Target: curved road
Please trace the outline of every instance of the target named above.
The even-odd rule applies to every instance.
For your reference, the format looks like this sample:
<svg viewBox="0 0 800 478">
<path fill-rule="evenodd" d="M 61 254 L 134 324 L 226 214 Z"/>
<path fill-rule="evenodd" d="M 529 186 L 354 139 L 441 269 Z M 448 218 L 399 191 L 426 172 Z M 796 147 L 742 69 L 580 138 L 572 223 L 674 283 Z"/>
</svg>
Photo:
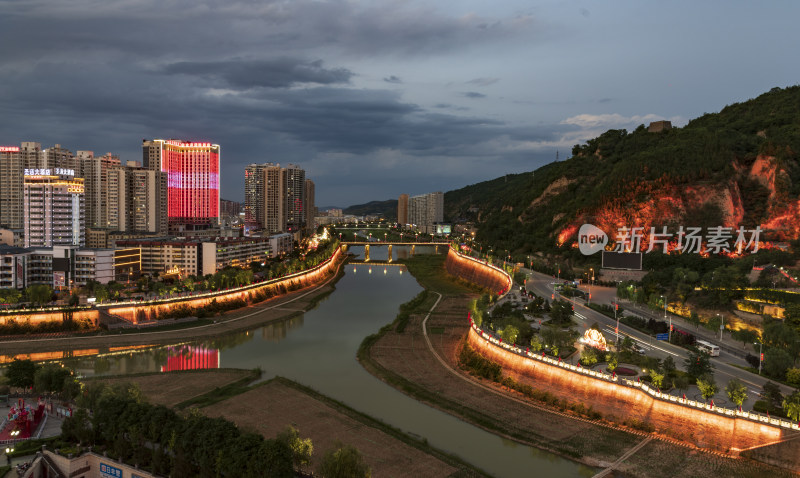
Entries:
<svg viewBox="0 0 800 478">
<path fill-rule="evenodd" d="M 748 366 L 744 359 L 723 350 L 719 357 L 712 357 L 711 361 L 719 391 L 714 397 L 715 404 L 732 408 L 736 407 L 729 402 L 724 390 L 730 379 L 737 378 L 748 387 L 748 398 L 743 405 L 743 410 L 751 409 L 764 385 L 769 379 L 738 368 L 732 365 Z M 647 355 L 661 359 L 672 356 L 678 369 L 685 369 L 684 360 L 688 355 L 688 350 L 664 341 L 656 341 L 653 337 L 620 323 L 619 328 L 621 336 L 628 336 L 644 349 Z M 615 329 L 616 323 L 614 319 L 587 307 L 582 299 L 560 297 L 573 303 L 576 321 L 583 330 L 597 322 L 609 342 L 613 343 L 616 339 Z M 526 289 L 549 300 L 552 294 L 559 298 L 558 293 L 554 292 L 552 283 L 557 281 L 551 276 L 523 269 L 528 276 Z M 692 385 L 686 393 L 687 397 L 703 400 L 696 386 Z M 779 384 L 784 395 L 791 394 L 795 389 Z M 598 298 L 597 291 L 598 287 L 593 287 L 592 299 Z M 610 304 L 613 299 L 613 295 L 611 301 L 607 298 L 602 302 Z"/>
</svg>

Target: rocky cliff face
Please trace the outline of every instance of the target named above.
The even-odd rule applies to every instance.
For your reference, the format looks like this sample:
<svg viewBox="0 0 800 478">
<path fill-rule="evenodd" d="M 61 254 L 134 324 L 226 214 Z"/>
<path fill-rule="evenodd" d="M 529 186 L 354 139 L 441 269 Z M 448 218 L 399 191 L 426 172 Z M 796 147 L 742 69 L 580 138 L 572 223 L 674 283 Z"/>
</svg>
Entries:
<svg viewBox="0 0 800 478">
<path fill-rule="evenodd" d="M 719 225 L 736 229 L 744 224 L 747 203 L 753 205 L 754 200 L 742 192 L 738 181 L 747 180 L 755 181 L 768 191 L 769 196 L 762 201 L 755 199 L 755 206 L 762 205 L 767 212 L 760 224 L 765 236 L 773 240 L 790 240 L 800 236 L 800 201 L 788 201 L 781 188 L 785 189 L 788 174 L 777 165 L 774 157 L 760 155 L 749 168 L 734 163 L 738 176 L 723 184 L 697 183 L 686 185 L 671 185 L 667 179 L 647 183 L 633 184 L 627 194 L 607 201 L 599 208 L 581 213 L 557 232 L 557 244 L 570 244 L 577 240 L 577 231 L 582 224 L 591 223 L 612 234 L 624 227 L 643 227 L 645 232 L 654 226 L 658 232 L 665 225 L 672 229 L 681 226 L 699 226 L 698 219 L 709 219 L 708 214 L 703 216 L 703 211 L 719 211 L 719 220 L 706 226 Z"/>
</svg>

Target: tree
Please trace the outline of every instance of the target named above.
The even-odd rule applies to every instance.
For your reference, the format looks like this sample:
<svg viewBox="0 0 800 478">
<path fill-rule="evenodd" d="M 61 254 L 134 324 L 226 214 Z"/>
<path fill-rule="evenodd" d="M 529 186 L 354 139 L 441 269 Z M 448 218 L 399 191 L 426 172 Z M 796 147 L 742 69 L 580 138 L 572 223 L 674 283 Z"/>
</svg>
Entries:
<svg viewBox="0 0 800 478">
<path fill-rule="evenodd" d="M 25 388 L 33 387 L 34 383 L 34 379 L 37 367 L 33 361 L 27 359 L 25 360 L 14 359 L 8 366 L 6 374 L 10 386 Z"/>
<path fill-rule="evenodd" d="M 758 339 L 758 335 L 755 331 L 748 329 L 741 329 L 737 330 L 732 330 L 731 333 L 732 338 L 743 343 L 743 348 L 749 343 L 754 343 Z"/>
<path fill-rule="evenodd" d="M 516 340 L 520 333 L 519 329 L 510 324 L 499 330 L 499 334 L 503 341 L 513 345 L 516 341 Z"/>
<path fill-rule="evenodd" d="M 746 400 L 747 396 L 747 390 L 746 386 L 737 379 L 733 377 L 728 383 L 725 389 L 725 391 L 729 399 L 738 406 L 741 407 L 742 403 Z"/>
<path fill-rule="evenodd" d="M 776 406 L 781 403 L 784 397 L 783 396 L 778 385 L 772 382 L 768 382 L 763 385 L 760 395 L 761 398 L 769 402 L 773 405 Z"/>
<path fill-rule="evenodd" d="M 618 366 L 618 354 L 614 353 L 615 354 L 608 354 L 607 357 L 607 362 L 608 366 L 607 367 L 609 371 L 614 372 Z"/>
<path fill-rule="evenodd" d="M 19 302 L 21 298 L 21 293 L 18 289 L 10 288 L 8 289 L 0 289 L 0 302 L 8 304 L 15 304 Z"/>
<path fill-rule="evenodd" d="M 696 383 L 704 399 L 707 400 L 713 397 L 718 391 L 718 387 L 712 376 L 708 374 L 705 374 L 697 378 Z"/>
<path fill-rule="evenodd" d="M 50 301 L 52 297 L 53 292 L 51 287 L 47 285 L 39 284 L 35 284 L 26 288 L 26 295 L 29 301 L 37 305 L 42 305 Z"/>
<path fill-rule="evenodd" d="M 371 470 L 364 460 L 363 457 L 357 449 L 351 445 L 346 445 L 338 444 L 338 448 L 326 452 L 319 467 L 318 471 L 323 478 L 371 478 Z"/>
<path fill-rule="evenodd" d="M 311 457 L 313 454 L 313 445 L 310 438 L 300 438 L 298 430 L 291 426 L 289 426 L 275 438 L 278 440 L 285 442 L 292 451 L 294 467 L 299 470 L 310 463 Z"/>
<path fill-rule="evenodd" d="M 704 375 L 711 375 L 713 372 L 713 368 L 710 359 L 709 354 L 701 351 L 695 352 L 690 351 L 684 362 L 687 373 L 692 377 L 696 379 Z"/>
<path fill-rule="evenodd" d="M 63 391 L 65 382 L 72 374 L 70 369 L 51 364 L 37 368 L 35 372 L 34 377 L 34 389 L 40 393 L 60 393 Z"/>
<path fill-rule="evenodd" d="M 785 398 L 782 402 L 782 408 L 789 418 L 795 421 L 800 421 L 800 392 L 796 391 L 789 396 Z"/>
<path fill-rule="evenodd" d="M 631 349 L 633 345 L 633 341 L 630 336 L 626 335 L 625 336 L 620 345 L 620 349 L 623 350 L 629 350 Z"/>
<path fill-rule="evenodd" d="M 786 372 L 793 364 L 792 358 L 786 350 L 778 348 L 770 348 L 765 353 L 763 367 L 764 373 L 768 376 L 778 380 L 783 380 L 786 376 Z"/>
<path fill-rule="evenodd" d="M 568 301 L 562 300 L 556 300 L 551 304 L 550 316 L 555 323 L 562 324 L 566 324 L 570 322 L 571 317 L 573 314 L 572 305 Z"/>
<path fill-rule="evenodd" d="M 664 359 L 662 366 L 662 369 L 665 375 L 668 376 L 672 374 L 676 369 L 676 366 L 674 360 L 671 355 Z"/>
<path fill-rule="evenodd" d="M 684 393 L 688 389 L 689 385 L 689 381 L 687 375 L 681 374 L 672 378 L 672 386 Z"/>
<path fill-rule="evenodd" d="M 800 387 L 800 368 L 789 368 L 786 373 L 786 379 L 789 384 L 795 387 Z"/>
<path fill-rule="evenodd" d="M 664 380 L 664 375 L 657 372 L 653 370 L 650 374 L 652 384 L 658 389 L 660 390 L 662 386 L 663 378 Z"/>
<path fill-rule="evenodd" d="M 581 353 L 580 363 L 585 366 L 589 367 L 596 364 L 598 361 L 597 351 L 592 347 L 586 346 Z"/>
<path fill-rule="evenodd" d="M 94 288 L 95 299 L 99 302 L 103 302 L 109 298 L 109 293 L 108 288 L 103 285 L 99 285 Z"/>
<path fill-rule="evenodd" d="M 531 350 L 535 352 L 539 352 L 543 349 L 543 345 L 539 336 L 540 335 L 534 335 L 531 340 Z"/>
</svg>

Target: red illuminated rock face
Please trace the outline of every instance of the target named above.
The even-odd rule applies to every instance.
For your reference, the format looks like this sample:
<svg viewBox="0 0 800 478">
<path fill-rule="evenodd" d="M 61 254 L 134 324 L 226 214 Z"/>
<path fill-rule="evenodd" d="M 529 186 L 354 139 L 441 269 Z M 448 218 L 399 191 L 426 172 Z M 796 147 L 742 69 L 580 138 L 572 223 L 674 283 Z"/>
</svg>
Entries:
<svg viewBox="0 0 800 478">
<path fill-rule="evenodd" d="M 646 237 L 652 227 L 659 227 L 668 224 L 690 226 L 697 226 L 686 222 L 687 211 L 696 210 L 708 204 L 717 205 L 722 213 L 722 226 L 737 228 L 741 225 L 745 216 L 744 198 L 736 180 L 732 180 L 725 184 L 696 183 L 692 184 L 675 184 L 666 177 L 658 180 L 631 184 L 630 188 L 609 200 L 596 209 L 580 212 L 575 219 L 561 228 L 556 237 L 557 245 L 575 243 L 578 228 L 585 223 L 591 223 L 613 236 L 621 227 L 643 227 Z M 788 174 L 778 166 L 774 157 L 759 155 L 750 168 L 735 162 L 733 167 L 742 177 L 756 180 L 769 190 L 768 209 L 760 228 L 766 233 L 761 239 L 780 240 L 784 241 L 800 237 L 800 201 L 789 200 L 778 185 L 790 182 Z M 641 246 L 647 247 L 647 236 Z"/>
<path fill-rule="evenodd" d="M 703 448 L 733 453 L 737 453 L 741 450 L 771 443 L 796 433 L 773 426 L 744 419 L 725 416 L 657 399 L 638 389 L 598 379 L 535 360 L 523 357 L 491 344 L 482 339 L 471 327 L 468 343 L 486 358 L 500 364 L 503 368 L 503 373 L 540 390 L 545 390 L 570 402 L 580 402 L 603 414 L 605 418 L 619 422 L 634 419 L 650 423 L 658 431 Z"/>
<path fill-rule="evenodd" d="M 508 276 L 499 270 L 488 266 L 480 262 L 463 257 L 456 253 L 450 248 L 445 264 L 445 267 L 448 273 L 488 289 L 497 294 L 508 289 L 510 285 Z"/>
</svg>

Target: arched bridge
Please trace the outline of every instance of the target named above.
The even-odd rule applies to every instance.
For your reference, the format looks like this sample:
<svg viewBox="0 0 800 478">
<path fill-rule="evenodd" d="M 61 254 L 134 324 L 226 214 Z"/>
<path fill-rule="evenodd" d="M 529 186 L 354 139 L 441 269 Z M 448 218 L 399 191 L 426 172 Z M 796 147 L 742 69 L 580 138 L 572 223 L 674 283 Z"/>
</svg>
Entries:
<svg viewBox="0 0 800 478">
<path fill-rule="evenodd" d="M 369 251 L 370 253 L 370 247 L 383 246 L 388 246 L 388 262 L 392 262 L 392 248 L 394 245 L 405 246 L 411 246 L 411 254 L 415 254 L 415 248 L 417 245 L 422 246 L 435 246 L 435 253 L 439 253 L 439 247 L 442 246 L 449 247 L 450 242 L 412 242 L 390 241 L 374 241 L 370 242 L 366 241 L 341 241 L 341 246 L 342 252 L 345 252 L 349 246 L 364 246 L 365 250 L 365 257 L 364 262 L 369 262 L 370 260 Z"/>
</svg>

